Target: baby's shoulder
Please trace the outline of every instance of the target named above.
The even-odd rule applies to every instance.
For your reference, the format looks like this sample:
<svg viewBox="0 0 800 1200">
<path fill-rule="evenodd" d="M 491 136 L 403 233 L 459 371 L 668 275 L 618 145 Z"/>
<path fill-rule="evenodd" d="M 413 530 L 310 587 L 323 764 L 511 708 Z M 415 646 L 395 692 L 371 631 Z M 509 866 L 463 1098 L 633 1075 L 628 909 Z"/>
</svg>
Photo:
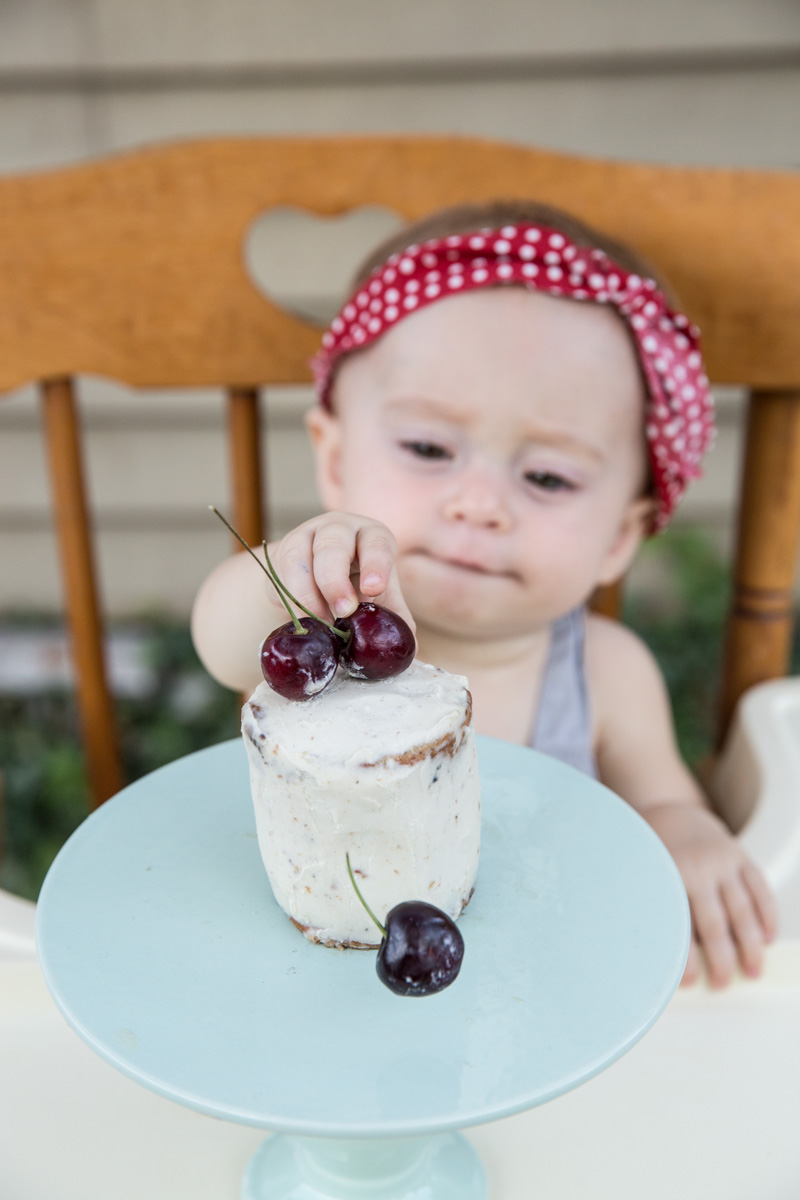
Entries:
<svg viewBox="0 0 800 1200">
<path fill-rule="evenodd" d="M 627 694 L 633 696 L 662 691 L 664 686 L 660 669 L 652 652 L 641 638 L 632 630 L 617 620 L 589 612 L 587 616 L 585 662 L 590 691 L 594 701 L 610 695 L 618 702 Z"/>
<path fill-rule="evenodd" d="M 670 702 L 664 678 L 653 654 L 639 636 L 620 622 L 591 613 L 587 620 L 586 653 L 586 679 L 598 761 L 608 762 L 624 747 L 626 756 L 634 745 L 641 750 L 647 746 L 655 754 L 655 747 L 669 747 L 668 756 L 673 753 L 672 719 Z"/>
</svg>

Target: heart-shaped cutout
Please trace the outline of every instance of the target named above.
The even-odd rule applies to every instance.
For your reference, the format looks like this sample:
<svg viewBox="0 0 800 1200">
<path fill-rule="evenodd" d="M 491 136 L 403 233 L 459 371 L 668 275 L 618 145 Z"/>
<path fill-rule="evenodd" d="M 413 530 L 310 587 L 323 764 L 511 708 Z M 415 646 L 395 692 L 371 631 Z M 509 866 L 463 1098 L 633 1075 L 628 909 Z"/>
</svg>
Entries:
<svg viewBox="0 0 800 1200">
<path fill-rule="evenodd" d="M 249 227 L 244 239 L 244 257 L 249 275 L 261 292 L 282 309 L 322 327 L 330 323 L 346 297 L 357 267 L 371 251 L 404 223 L 398 215 L 384 208 L 365 206 L 350 211 L 339 217 L 326 217 L 296 208 L 277 208 L 261 214 Z"/>
</svg>

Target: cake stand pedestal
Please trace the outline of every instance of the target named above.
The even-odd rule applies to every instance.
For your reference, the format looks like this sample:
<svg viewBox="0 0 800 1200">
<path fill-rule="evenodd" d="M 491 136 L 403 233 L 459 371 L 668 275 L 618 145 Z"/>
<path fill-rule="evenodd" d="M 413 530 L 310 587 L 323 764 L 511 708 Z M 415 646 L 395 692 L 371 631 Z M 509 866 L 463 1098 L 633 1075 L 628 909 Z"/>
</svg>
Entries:
<svg viewBox="0 0 800 1200">
<path fill-rule="evenodd" d="M 146 1087 L 203 1113 L 273 1131 L 250 1162 L 242 1186 L 242 1200 L 487 1200 L 481 1161 L 458 1130 L 525 1110 L 583 1083 L 624 1054 L 658 1018 L 680 981 L 690 938 L 688 908 L 680 877 L 659 839 L 629 806 L 599 784 L 533 751 L 490 739 L 478 739 L 484 810 L 481 861 L 476 894 L 460 921 L 466 948 L 461 974 L 449 989 L 427 998 L 400 998 L 383 987 L 376 976 L 374 951 L 334 951 L 305 941 L 275 904 L 258 851 L 244 748 L 238 739 L 171 763 L 127 788 L 86 820 L 60 851 L 45 881 L 37 908 L 37 946 L 44 977 L 65 1019 L 97 1053 Z"/>
<path fill-rule="evenodd" d="M 451 1133 L 415 1138 L 341 1139 L 301 1138 L 278 1134 L 265 1141 L 250 1162 L 242 1188 L 242 1200 L 353 1200 L 357 1197 L 384 1200 L 486 1200 L 487 1192 L 482 1164 L 468 1141 L 461 1134 Z"/>
</svg>

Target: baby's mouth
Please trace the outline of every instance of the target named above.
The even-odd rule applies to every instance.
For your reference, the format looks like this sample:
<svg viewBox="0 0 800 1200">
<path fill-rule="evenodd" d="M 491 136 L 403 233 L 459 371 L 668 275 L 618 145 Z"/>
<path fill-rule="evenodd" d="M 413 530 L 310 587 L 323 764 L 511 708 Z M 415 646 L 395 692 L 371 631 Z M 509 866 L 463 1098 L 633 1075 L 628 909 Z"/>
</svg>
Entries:
<svg viewBox="0 0 800 1200">
<path fill-rule="evenodd" d="M 441 560 L 447 565 L 454 568 L 480 575 L 493 575 L 498 573 L 490 570 L 482 564 L 467 561 L 456 558 L 445 558 Z"/>
<path fill-rule="evenodd" d="M 491 567 L 472 558 L 439 554 L 425 550 L 417 549 L 416 553 L 433 561 L 438 562 L 450 568 L 467 573 L 490 578 L 503 578 L 515 580 L 520 580 L 518 574 L 514 571 Z"/>
</svg>

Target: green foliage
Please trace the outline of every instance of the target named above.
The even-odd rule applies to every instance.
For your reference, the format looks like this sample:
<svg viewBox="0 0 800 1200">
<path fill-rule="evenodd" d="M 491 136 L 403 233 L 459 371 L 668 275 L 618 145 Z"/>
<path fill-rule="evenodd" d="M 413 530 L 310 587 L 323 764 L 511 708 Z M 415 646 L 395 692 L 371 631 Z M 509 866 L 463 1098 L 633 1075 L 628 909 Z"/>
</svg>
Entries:
<svg viewBox="0 0 800 1200">
<path fill-rule="evenodd" d="M 118 702 L 124 761 L 128 778 L 135 779 L 182 755 L 237 735 L 239 731 L 239 703 L 236 695 L 214 683 L 203 669 L 195 655 L 188 627 L 160 618 L 152 618 L 145 627 L 148 661 L 158 682 L 150 697 L 139 700 L 122 699 Z"/>
<path fill-rule="evenodd" d="M 0 696 L 0 765 L 4 786 L 4 853 L 0 867 L 0 886 L 35 900 L 49 865 L 62 844 L 89 812 L 88 788 L 79 740 L 77 716 L 72 693 L 62 691 L 26 696 Z M 238 697 L 210 681 L 194 654 L 188 628 L 169 620 L 153 618 L 140 626 L 155 684 L 151 693 L 139 699 L 121 698 L 117 701 L 125 776 L 130 781 L 178 757 L 238 734 Z M 28 618 L 24 622 L 25 629 L 43 625 Z"/>
<path fill-rule="evenodd" d="M 655 561 L 661 567 L 660 576 L 670 584 L 663 590 L 655 589 L 627 597 L 623 615 L 625 622 L 642 636 L 659 662 L 671 696 L 678 740 L 683 756 L 694 767 L 713 750 L 722 646 L 731 585 L 728 567 L 707 536 L 697 529 L 677 526 L 667 530 L 643 548 L 642 555 Z M 796 627 L 791 672 L 800 671 L 800 630 Z"/>
<path fill-rule="evenodd" d="M 668 598 L 657 591 L 627 598 L 623 614 L 625 622 L 640 634 L 653 652 L 664 674 L 672 700 L 679 745 L 686 760 L 693 766 L 712 749 L 721 649 L 730 584 L 727 568 L 704 535 L 695 530 L 675 528 L 666 531 L 645 547 L 643 553 L 661 559 L 662 576 L 670 583 Z"/>
<path fill-rule="evenodd" d="M 0 760 L 4 775 L 5 854 L 0 875 L 0 883 L 11 890 L 33 897 L 58 849 L 86 813 L 86 789 L 82 754 L 78 743 L 72 697 L 61 692 L 33 699 L 0 698 Z"/>
</svg>

